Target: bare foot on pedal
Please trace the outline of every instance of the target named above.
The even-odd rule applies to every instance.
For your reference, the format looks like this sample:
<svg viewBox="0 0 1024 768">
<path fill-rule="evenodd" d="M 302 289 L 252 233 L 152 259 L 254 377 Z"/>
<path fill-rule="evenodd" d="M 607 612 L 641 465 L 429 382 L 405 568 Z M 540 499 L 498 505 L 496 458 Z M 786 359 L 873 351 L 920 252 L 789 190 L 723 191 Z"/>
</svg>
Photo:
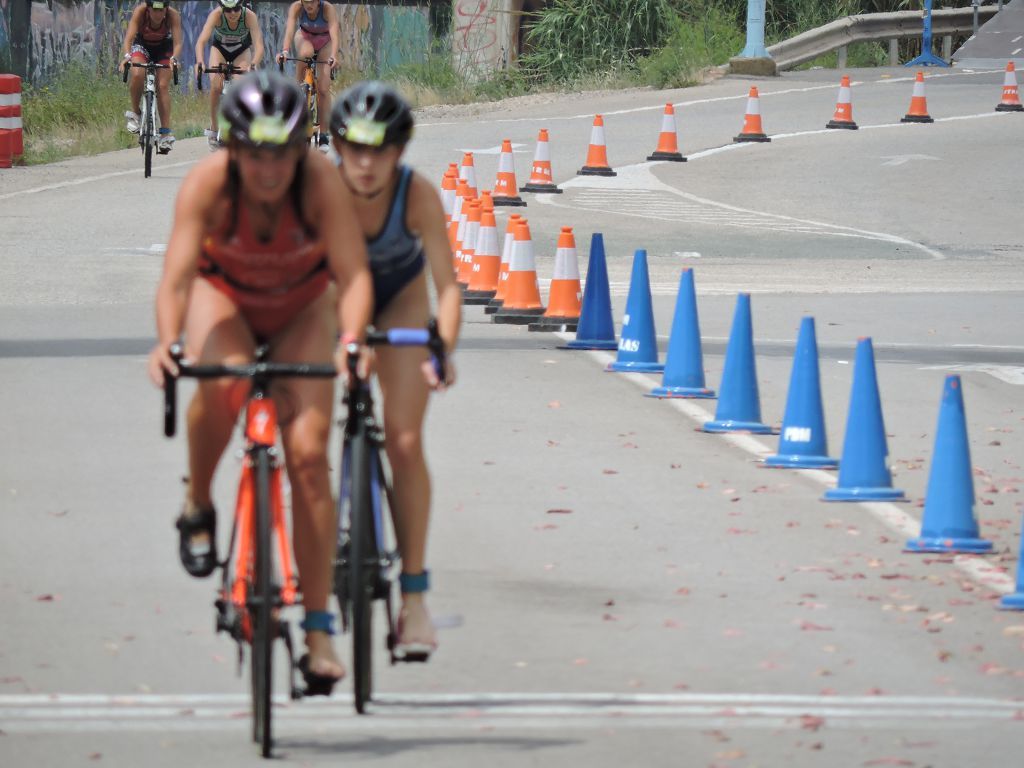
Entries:
<svg viewBox="0 0 1024 768">
<path fill-rule="evenodd" d="M 423 593 L 407 593 L 402 596 L 403 604 L 398 617 L 398 639 L 395 650 L 396 657 L 405 661 L 426 661 L 437 646 L 436 632 L 426 607 Z"/>
<path fill-rule="evenodd" d="M 330 695 L 334 685 L 345 676 L 345 669 L 335 653 L 331 639 L 327 633 L 318 631 L 311 631 L 306 634 L 306 645 L 309 651 L 299 660 L 299 667 L 307 686 L 306 695 Z"/>
</svg>

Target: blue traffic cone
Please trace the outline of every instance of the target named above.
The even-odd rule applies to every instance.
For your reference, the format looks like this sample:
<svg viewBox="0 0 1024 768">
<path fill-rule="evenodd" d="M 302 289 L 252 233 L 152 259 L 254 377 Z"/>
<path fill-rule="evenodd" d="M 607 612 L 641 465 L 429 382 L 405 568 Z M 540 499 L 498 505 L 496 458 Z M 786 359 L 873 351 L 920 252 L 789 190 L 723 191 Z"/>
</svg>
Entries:
<svg viewBox="0 0 1024 768">
<path fill-rule="evenodd" d="M 1020 551 L 1018 563 L 1017 575 L 1015 592 L 1002 598 L 999 606 L 1001 609 L 1014 610 L 1024 610 L 1024 530 L 1022 530 Z"/>
<path fill-rule="evenodd" d="M 793 362 L 785 412 L 781 432 L 778 453 L 765 459 L 764 466 L 786 468 L 834 468 L 838 466 L 838 460 L 828 456 L 827 441 L 822 404 L 814 317 L 803 317 L 801 324 Z"/>
<path fill-rule="evenodd" d="M 616 349 L 616 342 L 603 237 L 602 233 L 593 233 L 576 338 L 563 348 L 572 349 L 590 349 L 609 350 Z"/>
<path fill-rule="evenodd" d="M 645 396 L 661 398 L 715 398 L 715 392 L 705 386 L 701 341 L 695 292 L 693 270 L 685 267 L 682 272 L 665 364 L 662 386 L 653 389 Z"/>
<path fill-rule="evenodd" d="M 771 434 L 771 427 L 761 422 L 761 417 L 752 332 L 750 293 L 739 293 L 726 353 L 719 398 L 714 420 L 705 423 L 702 429 L 706 432 L 749 432 L 759 434 Z"/>
<path fill-rule="evenodd" d="M 992 551 L 993 543 L 979 537 L 979 529 L 974 513 L 975 497 L 962 394 L 962 383 L 959 375 L 948 375 L 945 380 L 924 507 L 920 537 L 909 540 L 906 544 L 906 552 L 955 552 L 978 553 Z"/>
<path fill-rule="evenodd" d="M 635 252 L 630 285 L 616 360 L 608 365 L 605 370 L 615 372 L 660 372 L 664 370 L 664 366 L 658 362 L 657 340 L 654 323 L 646 250 L 639 249 Z"/>
<path fill-rule="evenodd" d="M 871 338 L 860 338 L 856 352 L 852 388 L 837 487 L 826 491 L 823 497 L 824 501 L 857 501 L 906 500 L 903 490 L 892 488 L 891 474 L 887 465 L 888 449 L 877 382 Z"/>
</svg>

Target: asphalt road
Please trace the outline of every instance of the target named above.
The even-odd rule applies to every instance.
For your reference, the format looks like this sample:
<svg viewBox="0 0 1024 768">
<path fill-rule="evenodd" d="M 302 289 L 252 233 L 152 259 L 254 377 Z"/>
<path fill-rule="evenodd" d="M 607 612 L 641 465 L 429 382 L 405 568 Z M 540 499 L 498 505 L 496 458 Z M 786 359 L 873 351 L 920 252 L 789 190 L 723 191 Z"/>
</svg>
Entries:
<svg viewBox="0 0 1024 768">
<path fill-rule="evenodd" d="M 718 387 L 736 292 L 751 291 L 762 413 L 769 424 L 781 421 L 797 324 L 808 313 L 817 319 L 826 420 L 833 456 L 842 450 L 855 340 L 872 336 L 894 477 L 910 503 L 830 505 L 818 500 L 835 473 L 767 471 L 756 460 L 775 450 L 775 438 L 715 437 L 694 431 L 716 405 L 642 398 L 658 377 L 602 373 L 608 355 L 559 351 L 560 338 L 492 325 L 479 309 L 468 307 L 458 386 L 432 405 L 428 439 L 436 496 L 430 553 L 441 648 L 426 667 L 378 668 L 381 694 L 371 717 L 355 717 L 346 685 L 329 701 L 279 705 L 277 757 L 286 764 L 465 765 L 965 766 L 1018 763 L 1024 747 L 1024 617 L 993 607 L 1012 586 L 1020 547 L 1024 362 L 1019 184 L 1024 117 L 994 114 L 1003 73 L 947 73 L 927 79 L 932 126 L 899 125 L 912 87 L 906 70 L 854 71 L 854 132 L 823 132 L 835 104 L 837 73 L 816 70 L 758 82 L 728 78 L 688 91 L 593 94 L 429 111 L 422 116 L 409 158 L 433 179 L 464 149 L 477 150 L 478 182 L 490 186 L 503 137 L 521 145 L 516 169 L 523 184 L 538 127 L 551 130 L 554 175 L 566 193 L 527 206 L 542 280 L 549 277 L 558 227 L 574 226 L 583 268 L 591 231 L 604 232 L 616 319 L 623 312 L 633 250 L 649 250 L 656 331 L 666 344 L 680 267 L 695 268 L 709 386 Z M 5 609 L 0 645 L 0 762 L 4 765 L 248 765 L 258 762 L 247 739 L 247 685 L 236 673 L 233 645 L 213 632 L 213 583 L 188 580 L 177 564 L 172 520 L 179 502 L 184 446 L 160 437 L 160 396 L 144 379 L 144 357 L 153 339 L 151 303 L 178 183 L 206 143 L 183 140 L 146 181 L 135 150 L 0 175 L 0 382 L 7 410 L 0 476 L 0 598 Z M 944 374 L 962 374 L 979 520 L 997 553 L 984 558 L 905 555 L 900 550 L 920 519 Z M 575 180 L 596 110 L 604 114 L 614 180 Z M 675 102 L 684 164 L 637 165 L 653 150 L 664 102 Z M 751 83 L 759 85 L 768 144 L 730 149 Z M 238 464 L 228 457 L 217 482 L 220 507 L 229 508 Z"/>
</svg>

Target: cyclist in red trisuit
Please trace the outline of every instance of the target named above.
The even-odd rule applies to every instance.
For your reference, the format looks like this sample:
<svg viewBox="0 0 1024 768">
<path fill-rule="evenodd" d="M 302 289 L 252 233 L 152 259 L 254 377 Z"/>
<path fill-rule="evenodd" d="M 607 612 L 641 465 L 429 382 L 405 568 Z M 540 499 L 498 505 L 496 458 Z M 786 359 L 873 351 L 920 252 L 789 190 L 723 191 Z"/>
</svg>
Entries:
<svg viewBox="0 0 1024 768">
<path fill-rule="evenodd" d="M 355 197 L 357 216 L 367 241 L 375 295 L 373 323 L 378 329 L 425 326 L 430 314 L 427 266 L 436 292 L 439 332 L 446 346 L 449 368 L 440 382 L 423 349 L 382 347 L 376 350 L 377 372 L 382 392 L 386 452 L 392 468 L 395 526 L 402 563 L 400 579 L 402 602 L 398 625 L 398 655 L 426 658 L 436 646 L 436 635 L 423 599 L 430 583 L 425 561 L 431 485 L 423 451 L 422 430 L 429 392 L 454 382 L 454 371 L 450 366 L 461 323 L 461 294 L 452 271 L 452 258 L 440 197 L 431 183 L 400 161 L 414 126 L 410 107 L 392 87 L 380 82 L 362 82 L 340 95 L 331 114 L 331 131 L 340 161 L 340 174 Z"/>
<path fill-rule="evenodd" d="M 305 144 L 308 115 L 302 92 L 293 81 L 272 71 L 257 71 L 236 79 L 222 100 L 221 115 L 227 127 L 227 151 L 212 153 L 188 173 L 180 188 L 156 302 L 158 342 L 149 356 L 149 374 L 160 385 L 165 372 L 177 372 L 168 348 L 184 333 L 186 359 L 202 364 L 237 364 L 251 361 L 257 343 L 269 342 L 271 359 L 284 362 L 332 362 L 345 371 L 344 345 L 363 338 L 372 308 L 372 281 L 351 195 L 328 159 Z M 345 673 L 330 642 L 334 617 L 326 611 L 336 539 L 336 516 L 328 470 L 327 445 L 332 422 L 333 382 L 319 379 L 291 379 L 274 383 L 287 474 L 290 480 L 294 548 L 301 581 L 308 655 L 301 664 L 310 688 L 327 689 Z M 216 516 L 211 496 L 212 475 L 232 433 L 245 392 L 235 380 L 201 381 L 187 412 L 190 475 L 183 511 L 178 520 L 180 559 L 193 576 L 207 576 L 216 568 Z"/>
<path fill-rule="evenodd" d="M 168 0 L 148 0 L 134 9 L 127 27 L 122 47 L 123 60 L 139 63 L 152 62 L 165 65 L 176 65 L 181 51 L 183 36 L 180 15 L 177 10 L 168 7 Z M 157 107 L 160 123 L 157 147 L 159 153 L 166 154 L 172 150 L 175 141 L 171 127 L 171 100 L 169 88 L 172 74 L 171 69 L 160 69 L 156 71 Z M 145 70 L 132 67 L 129 85 L 132 110 L 125 112 L 127 130 L 137 134 L 140 129 L 140 108 L 143 90 L 145 86 Z"/>
</svg>

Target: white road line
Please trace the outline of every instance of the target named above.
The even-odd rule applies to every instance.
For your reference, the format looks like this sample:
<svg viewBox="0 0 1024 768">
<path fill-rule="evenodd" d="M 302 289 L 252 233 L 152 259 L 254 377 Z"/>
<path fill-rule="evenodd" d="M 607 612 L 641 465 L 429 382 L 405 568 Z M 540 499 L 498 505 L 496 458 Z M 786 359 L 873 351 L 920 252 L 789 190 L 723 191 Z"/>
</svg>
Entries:
<svg viewBox="0 0 1024 768">
<path fill-rule="evenodd" d="M 1012 575 L 993 566 L 982 557 L 970 555 L 958 555 L 953 558 L 953 564 L 975 582 L 999 594 L 1012 594 L 1015 590 L 1015 580 Z M 911 538 L 920 535 L 921 522 L 895 504 L 884 502 L 856 502 L 899 535 Z M 750 435 L 731 433 L 714 435 L 761 460 L 774 452 Z M 664 402 L 682 413 L 698 426 L 714 419 L 713 414 L 691 400 L 669 399 Z M 656 379 L 646 374 L 634 373 L 618 373 L 613 375 L 622 377 L 648 392 L 660 383 L 660 378 Z M 792 470 L 829 488 L 834 487 L 836 479 L 834 474 L 819 470 Z M 615 359 L 615 355 L 600 350 L 587 350 L 588 354 L 604 368 Z M 576 339 L 573 333 L 556 332 L 556 336 L 568 341 Z"/>
<path fill-rule="evenodd" d="M 1021 52 L 1022 48 L 1018 48 L 1014 50 L 1011 55 L 1015 56 Z"/>
<path fill-rule="evenodd" d="M 339 696 L 295 703 L 282 696 L 275 699 L 274 716 L 279 734 L 326 727 L 342 731 L 478 729 L 485 726 L 514 729 L 555 728 L 704 728 L 718 723 L 731 728 L 806 728 L 807 717 L 833 728 L 874 729 L 976 727 L 982 723 L 1024 720 L 1024 701 L 970 697 L 874 696 L 833 696 L 782 694 L 702 693 L 641 694 L 619 693 L 523 693 L 483 692 L 475 693 L 379 693 L 370 707 L 371 718 L 355 715 L 350 696 Z M 249 696 L 235 694 L 149 695 L 0 695 L 0 723 L 5 734 L 85 732 L 220 731 L 248 728 Z"/>
<path fill-rule="evenodd" d="M 9 193 L 0 194 L 0 200 L 6 199 L 69 187 L 116 177 L 137 174 L 138 168 L 130 170 L 114 172 L 76 179 Z M 161 164 L 157 170 L 161 170 L 186 166 L 199 161 L 193 160 L 169 164 Z"/>
</svg>

